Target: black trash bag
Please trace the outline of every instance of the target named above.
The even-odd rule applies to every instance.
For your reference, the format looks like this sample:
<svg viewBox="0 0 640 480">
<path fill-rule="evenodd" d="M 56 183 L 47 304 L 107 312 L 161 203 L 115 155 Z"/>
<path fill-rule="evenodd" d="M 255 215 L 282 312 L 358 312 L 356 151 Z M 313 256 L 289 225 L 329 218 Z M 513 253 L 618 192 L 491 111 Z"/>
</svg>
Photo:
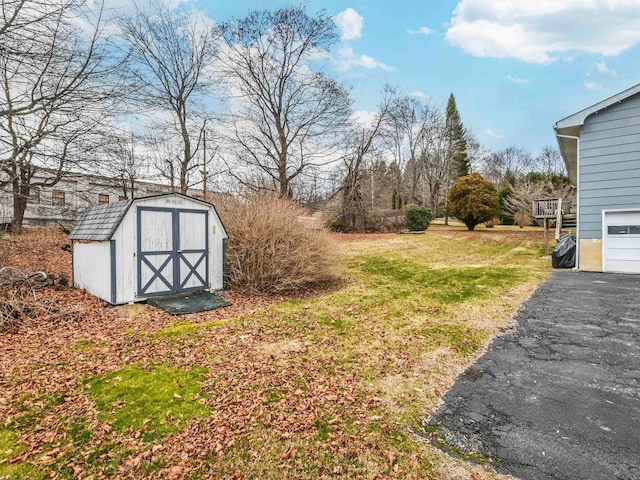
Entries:
<svg viewBox="0 0 640 480">
<path fill-rule="evenodd" d="M 572 234 L 568 234 L 561 238 L 555 248 L 552 254 L 552 264 L 553 268 L 574 268 L 576 261 L 576 237 Z"/>
</svg>

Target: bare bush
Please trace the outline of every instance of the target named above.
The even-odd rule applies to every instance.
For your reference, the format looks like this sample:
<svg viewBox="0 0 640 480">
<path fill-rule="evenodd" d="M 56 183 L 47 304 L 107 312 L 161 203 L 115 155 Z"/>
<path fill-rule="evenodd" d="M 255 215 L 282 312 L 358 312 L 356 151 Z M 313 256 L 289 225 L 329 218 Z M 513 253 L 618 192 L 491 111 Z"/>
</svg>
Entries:
<svg viewBox="0 0 640 480">
<path fill-rule="evenodd" d="M 37 297 L 36 291 L 49 286 L 67 286 L 66 278 L 57 279 L 40 271 L 27 274 L 18 269 L 11 267 L 2 267 L 0 271 L 0 330 L 5 330 L 18 325 L 24 318 L 33 318 L 43 315 L 54 321 L 54 314 L 62 313 L 55 302 Z"/>
<path fill-rule="evenodd" d="M 270 194 L 241 199 L 229 197 L 221 198 L 216 202 L 229 236 L 227 252 L 227 271 L 230 285 L 239 288 L 261 293 L 269 293 L 295 290 L 307 285 L 331 280 L 335 276 L 336 250 L 333 240 L 326 229 L 316 226 L 311 226 L 299 219 L 307 214 L 303 209 L 289 200 Z"/>
<path fill-rule="evenodd" d="M 524 213 L 519 212 L 515 213 L 514 218 L 515 224 L 522 228 L 526 226 L 532 226 L 533 224 L 533 220 L 531 216 L 525 213 Z"/>
</svg>

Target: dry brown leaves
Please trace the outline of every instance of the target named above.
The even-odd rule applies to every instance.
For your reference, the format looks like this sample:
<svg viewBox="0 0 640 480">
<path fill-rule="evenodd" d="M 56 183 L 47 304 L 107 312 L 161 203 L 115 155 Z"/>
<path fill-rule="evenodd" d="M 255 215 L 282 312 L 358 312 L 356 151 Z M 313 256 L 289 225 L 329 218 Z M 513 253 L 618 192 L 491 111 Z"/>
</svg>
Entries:
<svg viewBox="0 0 640 480">
<path fill-rule="evenodd" d="M 152 337 L 153 333 L 177 321 L 176 317 L 149 306 L 138 308 L 113 308 L 82 290 L 45 288 L 36 292 L 38 301 L 47 300 L 63 306 L 67 312 L 76 312 L 65 321 L 52 321 L 47 315 L 29 319 L 11 331 L 0 333 L 0 417 L 7 423 L 21 415 L 20 409 L 38 410 L 46 407 L 48 399 L 60 397 L 60 404 L 48 409 L 33 431 L 23 434 L 21 439 L 30 449 L 12 462 L 36 458 L 39 466 L 49 465 L 75 445 L 67 443 L 68 419 L 86 419 L 94 432 L 87 450 L 112 442 L 133 451 L 117 472 L 119 478 L 140 478 L 142 463 L 159 458 L 170 459 L 162 477 L 183 478 L 196 469 L 203 471 L 203 476 L 217 477 L 215 461 L 212 465 L 210 455 L 221 456 L 259 421 L 269 425 L 283 440 L 312 427 L 313 413 L 326 404 L 334 411 L 353 400 L 352 386 L 313 381 L 313 390 L 304 392 L 290 383 L 308 368 L 303 362 L 291 367 L 297 372 L 294 376 L 288 368 L 276 367 L 253 345 L 263 342 L 264 332 L 231 323 L 203 333 L 197 338 L 176 343 L 169 339 L 164 343 Z M 89 374 L 100 374 L 134 362 L 144 365 L 167 363 L 186 368 L 195 364 L 207 367 L 216 374 L 203 390 L 210 395 L 209 403 L 215 414 L 206 422 L 191 422 L 185 429 L 151 450 L 132 434 L 131 438 L 123 438 L 97 419 L 94 405 L 81 390 L 81 379 Z M 71 275 L 71 255 L 61 248 L 67 241 L 66 236 L 56 228 L 33 228 L 19 236 L 3 237 L 0 252 L 0 265 L 11 265 L 27 271 L 43 270 L 49 273 Z M 193 323 L 242 317 L 257 311 L 265 306 L 291 298 L 285 295 L 260 296 L 234 291 L 224 297 L 232 303 L 231 307 L 188 316 Z M 260 398 L 246 396 L 259 385 L 276 385 L 292 389 L 284 404 L 265 410 Z M 217 385 L 220 378 L 230 379 L 223 395 L 211 394 L 221 388 Z M 80 463 L 67 466 L 79 477 L 83 476 L 84 466 Z M 312 286 L 296 295 L 312 295 L 322 291 Z M 291 449 L 282 462 L 292 462 L 297 455 Z M 221 354 L 212 357 L 212 349 Z M 292 410 L 285 414 L 284 406 Z"/>
</svg>

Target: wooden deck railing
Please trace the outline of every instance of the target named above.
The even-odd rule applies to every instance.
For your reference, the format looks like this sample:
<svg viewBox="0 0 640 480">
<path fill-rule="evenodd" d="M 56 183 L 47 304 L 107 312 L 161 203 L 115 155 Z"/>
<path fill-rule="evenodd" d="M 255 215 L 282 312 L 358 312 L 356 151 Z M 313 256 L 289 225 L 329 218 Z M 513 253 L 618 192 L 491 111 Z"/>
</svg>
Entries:
<svg viewBox="0 0 640 480">
<path fill-rule="evenodd" d="M 550 218 L 556 218 L 557 216 L 558 205 L 559 199 L 543 199 L 541 200 L 536 200 L 533 205 L 533 217 L 537 219 Z"/>
</svg>

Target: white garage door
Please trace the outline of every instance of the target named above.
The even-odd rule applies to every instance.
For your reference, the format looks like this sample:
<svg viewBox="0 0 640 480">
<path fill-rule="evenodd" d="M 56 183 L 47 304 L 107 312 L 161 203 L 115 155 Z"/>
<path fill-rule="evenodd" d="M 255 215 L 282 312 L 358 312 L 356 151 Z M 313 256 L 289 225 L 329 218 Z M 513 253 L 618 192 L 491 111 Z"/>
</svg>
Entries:
<svg viewBox="0 0 640 480">
<path fill-rule="evenodd" d="M 633 273 L 640 273 L 640 211 L 627 211 L 623 212 L 604 212 L 604 271 L 610 272 Z"/>
</svg>

